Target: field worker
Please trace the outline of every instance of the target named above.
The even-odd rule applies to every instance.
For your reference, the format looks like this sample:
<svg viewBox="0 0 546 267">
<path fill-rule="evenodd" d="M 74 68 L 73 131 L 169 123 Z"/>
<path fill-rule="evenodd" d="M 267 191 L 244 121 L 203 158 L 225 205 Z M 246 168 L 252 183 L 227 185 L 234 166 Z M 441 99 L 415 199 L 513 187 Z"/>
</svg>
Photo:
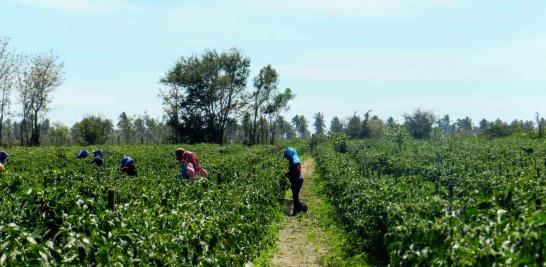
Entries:
<svg viewBox="0 0 546 267">
<path fill-rule="evenodd" d="M 199 160 L 196 154 L 190 151 L 187 151 L 182 148 L 177 148 L 175 152 L 176 159 L 180 162 L 180 176 L 189 179 L 193 181 L 197 179 L 197 176 L 201 176 L 205 177 L 208 176 L 208 172 L 199 164 Z"/>
<path fill-rule="evenodd" d="M 129 176 L 136 176 L 137 174 L 135 163 L 133 159 L 131 157 L 127 156 L 123 156 L 120 163 L 120 171 L 127 174 Z"/>
<path fill-rule="evenodd" d="M 304 179 L 301 174 L 301 165 L 299 157 L 296 150 L 291 147 L 289 147 L 284 150 L 284 158 L 288 160 L 288 171 L 285 175 L 289 180 L 291 185 L 291 189 L 293 198 L 293 207 L 292 216 L 295 216 L 298 212 L 304 211 L 303 206 L 299 199 L 299 193 L 303 185 Z"/>
<path fill-rule="evenodd" d="M 78 159 L 82 159 L 87 158 L 89 154 L 88 150 L 83 150 L 79 151 L 76 155 L 77 160 Z"/>
<path fill-rule="evenodd" d="M 96 148 L 93 152 L 94 158 L 91 163 L 99 167 L 103 166 L 104 162 L 104 155 L 102 151 L 103 150 L 97 149 Z"/>
<path fill-rule="evenodd" d="M 1 152 L 0 150 L 0 163 L 5 166 L 6 165 L 7 165 L 9 159 L 9 155 L 6 151 L 2 150 Z"/>
</svg>

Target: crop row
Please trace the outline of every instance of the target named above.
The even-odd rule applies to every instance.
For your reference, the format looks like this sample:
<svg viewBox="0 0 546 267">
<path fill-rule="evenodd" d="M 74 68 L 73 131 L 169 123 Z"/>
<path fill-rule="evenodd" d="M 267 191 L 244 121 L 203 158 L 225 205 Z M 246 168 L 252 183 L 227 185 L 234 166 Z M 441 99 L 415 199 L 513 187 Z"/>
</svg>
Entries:
<svg viewBox="0 0 546 267">
<path fill-rule="evenodd" d="M 496 265 L 545 266 L 546 250 L 546 192 L 545 145 L 536 141 L 514 139 L 490 141 L 476 140 L 451 140 L 416 142 L 409 144 L 402 151 L 395 145 L 382 141 L 349 144 L 346 154 L 336 152 L 331 145 L 324 145 L 318 151 L 317 161 L 324 184 L 324 192 L 336 209 L 340 223 L 349 234 L 352 253 L 362 253 L 378 264 L 389 264 L 393 266 L 486 266 Z"/>
<path fill-rule="evenodd" d="M 7 173 L 0 176 L 0 265 L 36 264 L 110 266 L 154 265 L 197 266 L 239 266 L 255 259 L 263 249 L 269 247 L 274 241 L 270 226 L 279 219 L 280 211 L 277 200 L 282 191 L 282 160 L 277 150 L 271 147 L 258 147 L 250 149 L 234 146 L 221 147 L 210 145 L 190 146 L 200 157 L 201 164 L 210 172 L 210 176 L 193 183 L 178 177 L 178 165 L 174 158 L 174 146 L 104 147 L 106 168 L 98 168 L 85 161 L 75 160 L 76 148 L 53 148 L 15 149 L 10 151 L 11 156 Z M 139 176 L 128 177 L 117 172 L 119 159 L 125 152 L 135 158 Z M 115 205 L 113 210 L 106 208 L 108 204 L 108 191 L 115 192 Z"/>
</svg>

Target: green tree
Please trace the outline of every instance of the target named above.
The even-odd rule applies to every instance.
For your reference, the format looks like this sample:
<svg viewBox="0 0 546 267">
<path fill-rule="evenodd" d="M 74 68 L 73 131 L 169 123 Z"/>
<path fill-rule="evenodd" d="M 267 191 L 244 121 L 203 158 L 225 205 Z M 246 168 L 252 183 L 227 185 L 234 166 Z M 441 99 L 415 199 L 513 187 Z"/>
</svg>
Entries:
<svg viewBox="0 0 546 267">
<path fill-rule="evenodd" d="M 79 122 L 75 123 L 72 127 L 71 132 L 75 143 L 82 145 L 89 145 L 104 144 L 108 139 L 113 130 L 113 125 L 112 121 L 101 117 L 101 116 L 92 116 L 87 116 Z"/>
<path fill-rule="evenodd" d="M 242 123 L 241 121 L 243 132 L 243 144 L 247 145 L 251 145 L 252 143 L 251 139 L 252 137 L 252 127 L 251 116 L 249 112 L 245 112 L 243 116 Z"/>
<path fill-rule="evenodd" d="M 361 123 L 361 132 L 360 136 L 363 138 L 369 138 L 370 136 L 370 131 L 368 123 L 369 122 L 370 114 L 372 110 L 368 110 L 364 115 L 364 118 Z"/>
<path fill-rule="evenodd" d="M 446 135 L 450 133 L 452 128 L 450 118 L 448 114 L 447 114 L 443 117 L 441 118 L 437 121 L 438 127 L 442 132 L 442 133 Z"/>
<path fill-rule="evenodd" d="M 482 119 L 479 124 L 479 128 L 480 130 L 484 130 L 488 127 L 489 123 L 486 119 Z"/>
<path fill-rule="evenodd" d="M 257 143 L 258 133 L 258 124 L 260 117 L 264 114 L 266 107 L 269 103 L 268 103 L 274 94 L 278 89 L 278 78 L 279 76 L 277 72 L 271 65 L 267 65 L 260 70 L 258 74 L 254 79 L 254 90 L 251 94 L 251 101 L 250 106 L 253 113 L 252 116 L 252 126 L 253 124 L 252 133 L 253 143 Z"/>
<path fill-rule="evenodd" d="M 130 117 L 124 112 L 122 112 L 119 116 L 117 126 L 119 130 L 119 137 L 121 139 L 117 142 L 121 143 L 128 144 L 132 142 L 133 140 L 133 136 L 134 132 L 133 127 L 133 123 Z"/>
<path fill-rule="evenodd" d="M 321 112 L 319 112 L 314 115 L 314 121 L 313 125 L 315 129 L 315 133 L 317 136 L 321 136 L 325 134 L 325 128 L 326 128 L 324 116 Z"/>
<path fill-rule="evenodd" d="M 16 83 L 17 65 L 17 58 L 8 46 L 9 44 L 9 39 L 5 38 L 0 38 L 0 144 L 4 144 L 3 135 L 4 118 L 6 118 L 9 112 L 9 107 L 11 103 L 11 90 L 15 87 Z"/>
<path fill-rule="evenodd" d="M 292 124 L 286 121 L 283 116 L 279 116 L 277 119 L 277 123 L 279 130 L 280 135 L 283 139 L 288 140 L 292 139 L 298 136 Z"/>
<path fill-rule="evenodd" d="M 353 116 L 349 118 L 348 123 L 346 129 L 346 134 L 351 138 L 356 138 L 360 137 L 362 130 L 362 123 L 360 117 L 355 113 Z"/>
<path fill-rule="evenodd" d="M 300 139 L 305 139 L 309 138 L 310 134 L 309 130 L 308 129 L 308 122 L 306 118 L 302 115 L 296 115 L 292 120 L 292 124 L 298 135 Z"/>
<path fill-rule="evenodd" d="M 418 109 L 412 114 L 405 114 L 404 117 L 405 121 L 404 125 L 412 136 L 417 139 L 429 139 L 432 131 L 432 126 L 435 121 L 435 116 L 432 112 L 428 111 L 423 111 Z"/>
<path fill-rule="evenodd" d="M 55 146 L 70 145 L 70 129 L 66 126 L 62 124 L 57 122 L 58 123 L 53 123 L 53 124 L 50 129 L 48 134 L 49 144 Z"/>
<path fill-rule="evenodd" d="M 471 119 L 468 116 L 462 119 L 457 119 L 455 123 L 455 127 L 460 131 L 468 132 L 472 131 L 473 127 L 473 124 Z"/>
<path fill-rule="evenodd" d="M 281 112 L 289 110 L 288 102 L 296 97 L 292 92 L 290 88 L 286 88 L 283 93 L 277 93 L 276 91 L 272 101 L 266 107 L 264 114 L 268 116 L 269 120 L 270 130 L 270 144 L 274 144 L 275 140 L 277 125 L 277 121 L 276 119 L 280 116 Z"/>
<path fill-rule="evenodd" d="M 392 116 L 391 116 L 387 119 L 386 124 L 386 128 L 389 128 L 394 126 L 395 124 L 396 126 L 396 122 Z"/>
<path fill-rule="evenodd" d="M 497 119 L 497 120 L 489 124 L 487 128 L 482 132 L 482 135 L 488 138 L 493 138 L 506 137 L 511 135 L 514 133 L 514 129 L 509 125 L 505 122 L 504 122 L 499 119 Z"/>
<path fill-rule="evenodd" d="M 166 74 L 160 81 L 170 89 L 162 94 L 163 102 L 169 117 L 170 125 L 178 127 L 177 132 L 178 142 L 182 139 L 182 135 L 186 135 L 190 142 L 200 141 L 200 137 L 207 141 L 223 143 L 226 125 L 232 119 L 240 112 L 244 104 L 243 97 L 249 72 L 250 59 L 246 57 L 238 49 L 231 49 L 220 54 L 214 50 L 207 50 L 200 57 L 192 56 L 187 58 L 183 57 Z M 186 130 L 190 133 L 188 137 Z"/>
<path fill-rule="evenodd" d="M 543 117 L 542 119 L 537 111 L 536 115 L 537 133 L 537 137 L 540 138 L 544 138 L 544 129 L 545 121 Z"/>
<path fill-rule="evenodd" d="M 331 122 L 330 125 L 330 132 L 333 133 L 343 133 L 344 129 L 343 123 L 342 123 L 338 117 L 334 117 Z"/>
<path fill-rule="evenodd" d="M 369 134 L 368 138 L 378 139 L 383 137 L 385 133 L 385 125 L 384 121 L 380 119 L 376 116 L 374 116 L 369 120 L 368 124 Z"/>
</svg>

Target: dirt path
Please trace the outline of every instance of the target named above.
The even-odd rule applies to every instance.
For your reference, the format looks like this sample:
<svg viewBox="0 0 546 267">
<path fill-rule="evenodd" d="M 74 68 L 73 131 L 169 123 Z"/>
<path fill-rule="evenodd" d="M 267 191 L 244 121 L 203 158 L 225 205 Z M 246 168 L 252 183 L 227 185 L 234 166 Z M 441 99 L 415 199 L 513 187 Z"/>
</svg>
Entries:
<svg viewBox="0 0 546 267">
<path fill-rule="evenodd" d="M 326 236 L 319 227 L 316 216 L 311 208 L 307 213 L 303 213 L 293 217 L 287 217 L 286 222 L 280 233 L 278 244 L 278 252 L 273 258 L 272 262 L 273 266 L 320 266 L 321 259 L 328 251 Z M 315 163 L 313 159 L 307 159 L 302 166 L 302 174 L 305 179 L 303 187 L 300 195 L 300 199 L 308 204 L 313 203 L 320 201 L 319 197 L 315 194 L 315 182 L 313 178 Z"/>
</svg>

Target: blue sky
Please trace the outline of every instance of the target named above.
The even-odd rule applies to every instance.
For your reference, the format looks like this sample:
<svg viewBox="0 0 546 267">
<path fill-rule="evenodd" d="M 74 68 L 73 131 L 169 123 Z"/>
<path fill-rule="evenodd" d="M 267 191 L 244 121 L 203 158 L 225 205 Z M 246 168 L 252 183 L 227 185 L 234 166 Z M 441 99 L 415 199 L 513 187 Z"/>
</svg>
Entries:
<svg viewBox="0 0 546 267">
<path fill-rule="evenodd" d="M 178 57 L 201 53 L 205 48 L 221 50 L 237 47 L 251 58 L 252 76 L 264 65 L 271 64 L 280 72 L 280 87 L 290 87 L 298 94 L 286 116 L 302 114 L 310 119 L 315 112 L 322 111 L 328 120 L 335 116 L 346 117 L 356 112 L 360 114 L 370 109 L 385 120 L 389 115 L 401 121 L 401 115 L 419 108 L 431 110 L 440 115 L 449 114 L 454 118 L 469 116 L 477 123 L 481 118 L 511 120 L 515 118 L 532 119 L 536 111 L 546 115 L 546 14 L 546 1 L 397 0 L 317 0 L 267 1 L 245 0 L 212 1 L 34 0 L 0 0 L 0 36 L 9 37 L 12 48 L 22 53 L 57 52 L 65 61 L 65 82 L 55 92 L 49 115 L 50 119 L 70 125 L 87 114 L 101 114 L 114 120 L 123 110 L 131 114 L 140 114 L 146 111 L 154 117 L 162 116 L 162 107 L 157 95 L 161 86 L 157 81 L 174 63 Z"/>
</svg>

